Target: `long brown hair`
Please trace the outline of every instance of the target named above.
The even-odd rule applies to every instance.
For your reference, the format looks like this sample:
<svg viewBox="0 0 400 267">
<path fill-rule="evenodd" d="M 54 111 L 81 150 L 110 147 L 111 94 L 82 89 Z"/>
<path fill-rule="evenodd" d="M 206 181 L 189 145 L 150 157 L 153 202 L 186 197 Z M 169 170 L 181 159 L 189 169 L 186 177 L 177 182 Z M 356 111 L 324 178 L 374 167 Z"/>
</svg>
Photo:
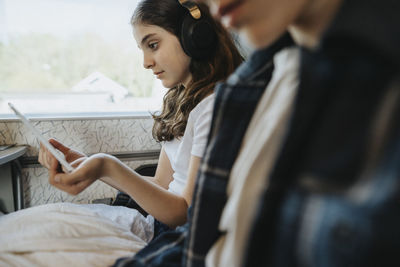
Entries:
<svg viewBox="0 0 400 267">
<path fill-rule="evenodd" d="M 154 123 L 152 133 L 154 138 L 158 141 L 169 141 L 183 136 L 189 115 L 191 111 L 200 101 L 213 92 L 214 87 L 217 82 L 225 80 L 236 68 L 243 60 L 230 35 L 220 23 L 212 18 L 206 5 L 197 3 L 203 15 L 212 26 L 217 34 L 217 41 L 216 48 L 213 55 L 203 60 L 196 60 L 192 58 L 189 68 L 192 75 L 192 81 L 186 88 L 181 85 L 178 85 L 168 90 L 163 99 L 163 104 L 161 112 L 153 114 Z M 132 25 L 139 24 L 156 25 L 166 30 L 179 38 L 182 18 L 186 15 L 187 10 L 180 6 L 177 0 L 143 0 L 138 5 L 132 17 L 131 22 Z"/>
</svg>

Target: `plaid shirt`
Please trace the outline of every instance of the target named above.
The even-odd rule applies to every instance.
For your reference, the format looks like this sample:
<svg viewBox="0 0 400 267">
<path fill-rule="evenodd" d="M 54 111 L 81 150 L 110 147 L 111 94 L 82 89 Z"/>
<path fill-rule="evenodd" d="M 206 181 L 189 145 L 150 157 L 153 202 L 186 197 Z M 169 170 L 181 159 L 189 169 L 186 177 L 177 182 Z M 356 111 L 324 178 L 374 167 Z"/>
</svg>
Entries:
<svg viewBox="0 0 400 267">
<path fill-rule="evenodd" d="M 265 50 L 257 52 L 229 78 L 227 82 L 220 85 L 217 89 L 216 107 L 208 145 L 201 168 L 200 174 L 197 178 L 197 182 L 191 210 L 189 235 L 185 242 L 184 265 L 192 267 L 203 266 L 206 254 L 215 241 L 221 234 L 218 230 L 218 225 L 222 210 L 226 202 L 226 189 L 233 164 L 237 157 L 245 132 L 257 105 L 271 78 L 273 70 L 273 56 L 283 48 L 293 44 L 291 37 L 287 33 L 277 43 Z"/>
</svg>

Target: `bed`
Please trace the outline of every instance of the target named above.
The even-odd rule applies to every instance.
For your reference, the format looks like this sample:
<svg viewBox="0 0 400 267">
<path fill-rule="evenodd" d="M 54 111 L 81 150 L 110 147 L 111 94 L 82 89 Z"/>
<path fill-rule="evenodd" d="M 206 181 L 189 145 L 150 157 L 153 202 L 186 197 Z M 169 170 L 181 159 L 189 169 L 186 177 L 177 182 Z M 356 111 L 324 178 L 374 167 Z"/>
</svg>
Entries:
<svg viewBox="0 0 400 267">
<path fill-rule="evenodd" d="M 132 256 L 151 240 L 153 233 L 153 220 L 151 216 L 144 217 L 137 210 L 119 206 L 112 206 L 101 204 L 85 204 L 57 203 L 33 207 L 9 214 L 5 216 L 0 216 L 0 266 L 69 266 L 111 266 L 118 258 Z"/>
</svg>

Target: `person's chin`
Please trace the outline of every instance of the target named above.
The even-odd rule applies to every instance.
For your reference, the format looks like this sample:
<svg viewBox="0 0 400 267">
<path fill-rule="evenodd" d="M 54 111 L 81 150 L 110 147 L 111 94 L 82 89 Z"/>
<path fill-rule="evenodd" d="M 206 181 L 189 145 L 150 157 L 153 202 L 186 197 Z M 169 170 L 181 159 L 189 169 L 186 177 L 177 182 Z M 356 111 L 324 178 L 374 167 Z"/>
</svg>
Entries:
<svg viewBox="0 0 400 267">
<path fill-rule="evenodd" d="M 162 85 L 166 88 L 172 88 L 176 85 L 174 85 L 170 82 L 166 80 L 161 80 Z"/>
<path fill-rule="evenodd" d="M 261 49 L 266 47 L 270 45 L 279 38 L 280 35 L 284 33 L 284 29 L 280 31 L 277 29 L 269 29 L 262 24 L 250 24 L 248 25 L 247 25 L 241 29 L 247 38 L 248 41 L 254 49 Z"/>
</svg>

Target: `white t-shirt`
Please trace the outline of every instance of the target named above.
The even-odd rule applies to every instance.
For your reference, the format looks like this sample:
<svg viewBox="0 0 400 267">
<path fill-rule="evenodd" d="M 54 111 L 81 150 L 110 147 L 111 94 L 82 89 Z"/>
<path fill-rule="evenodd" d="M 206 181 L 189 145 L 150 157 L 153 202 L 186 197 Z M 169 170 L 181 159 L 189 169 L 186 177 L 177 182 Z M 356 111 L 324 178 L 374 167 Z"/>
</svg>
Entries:
<svg viewBox="0 0 400 267">
<path fill-rule="evenodd" d="M 219 229 L 226 234 L 219 238 L 207 255 L 206 266 L 228 266 L 233 267 L 242 265 L 243 255 L 246 251 L 247 240 L 259 198 L 268 183 L 268 175 L 272 168 L 284 137 L 298 86 L 299 48 L 292 47 L 283 50 L 274 56 L 275 69 L 271 80 L 258 105 L 245 134 L 240 152 L 233 166 L 227 189 L 228 199 L 223 211 L 219 224 Z"/>
<path fill-rule="evenodd" d="M 174 140 L 163 143 L 163 148 L 169 159 L 174 172 L 173 176 L 173 180 L 169 185 L 169 191 L 181 196 L 186 183 L 190 159 L 192 155 L 198 157 L 202 157 L 204 152 L 211 123 L 215 95 L 211 94 L 205 98 L 190 112 L 184 134 L 181 138 L 175 138 Z"/>
</svg>

